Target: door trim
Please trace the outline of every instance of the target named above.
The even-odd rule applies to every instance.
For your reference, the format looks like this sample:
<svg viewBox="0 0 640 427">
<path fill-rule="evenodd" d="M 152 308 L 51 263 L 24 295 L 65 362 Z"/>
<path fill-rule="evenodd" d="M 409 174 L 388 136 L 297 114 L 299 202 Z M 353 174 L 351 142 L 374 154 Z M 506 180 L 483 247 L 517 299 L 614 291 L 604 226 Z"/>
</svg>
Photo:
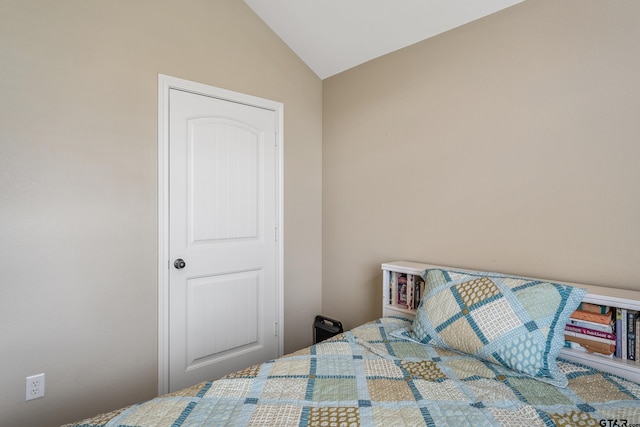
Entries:
<svg viewBox="0 0 640 427">
<path fill-rule="evenodd" d="M 169 251 L 169 145 L 169 92 L 171 88 L 274 111 L 276 118 L 276 142 L 277 146 L 276 161 L 276 220 L 277 228 L 274 232 L 277 240 L 276 291 L 276 303 L 278 356 L 282 356 L 284 349 L 283 333 L 284 329 L 283 299 L 284 281 L 284 233 L 283 208 L 284 184 L 283 141 L 284 105 L 278 102 L 165 75 L 158 73 L 158 141 L 157 178 L 158 192 L 157 196 L 158 224 L 158 395 L 168 393 L 169 371 L 169 270 L 170 266 Z"/>
</svg>

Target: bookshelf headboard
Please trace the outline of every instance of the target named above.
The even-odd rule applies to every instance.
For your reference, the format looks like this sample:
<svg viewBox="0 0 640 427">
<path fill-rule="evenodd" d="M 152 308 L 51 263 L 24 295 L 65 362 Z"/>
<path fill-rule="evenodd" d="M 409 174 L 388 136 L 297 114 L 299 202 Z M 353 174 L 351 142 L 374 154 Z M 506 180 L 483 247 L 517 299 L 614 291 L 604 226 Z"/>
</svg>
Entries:
<svg viewBox="0 0 640 427">
<path fill-rule="evenodd" d="M 475 273 L 480 272 L 490 272 L 521 277 L 534 280 L 541 280 L 563 284 L 586 289 L 588 293 L 584 298 L 585 302 L 591 302 L 599 304 L 620 307 L 629 309 L 640 310 L 640 291 L 620 288 L 573 282 L 558 280 L 551 277 L 539 277 L 527 276 L 516 273 L 507 273 L 500 271 L 490 269 L 484 270 L 479 270 L 434 264 L 407 261 L 403 261 L 399 263 L 406 263 L 407 267 L 414 268 L 433 268 L 450 269 Z M 601 303 L 596 301 L 608 301 L 608 304 Z"/>
</svg>

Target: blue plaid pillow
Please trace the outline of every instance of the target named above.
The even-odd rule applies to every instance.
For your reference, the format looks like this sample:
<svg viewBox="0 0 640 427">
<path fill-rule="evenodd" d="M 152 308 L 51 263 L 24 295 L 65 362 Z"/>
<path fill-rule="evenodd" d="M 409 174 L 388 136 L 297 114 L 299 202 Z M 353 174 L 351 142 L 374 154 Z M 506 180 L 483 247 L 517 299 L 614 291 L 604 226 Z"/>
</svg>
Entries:
<svg viewBox="0 0 640 427">
<path fill-rule="evenodd" d="M 425 280 L 425 291 L 411 328 L 399 331 L 399 335 L 417 342 L 454 350 L 524 373 L 539 380 L 561 387 L 567 387 L 567 377 L 558 370 L 556 359 L 564 343 L 564 330 L 567 320 L 586 294 L 586 290 L 565 285 L 493 273 L 479 272 L 475 273 L 440 269 L 428 269 L 422 275 Z"/>
</svg>

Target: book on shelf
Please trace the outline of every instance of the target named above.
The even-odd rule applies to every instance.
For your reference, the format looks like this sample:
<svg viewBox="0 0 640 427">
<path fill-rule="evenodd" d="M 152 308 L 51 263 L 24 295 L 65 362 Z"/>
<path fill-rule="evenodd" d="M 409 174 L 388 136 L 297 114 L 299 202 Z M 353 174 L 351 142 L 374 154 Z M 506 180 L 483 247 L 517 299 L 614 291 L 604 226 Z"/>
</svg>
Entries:
<svg viewBox="0 0 640 427">
<path fill-rule="evenodd" d="M 635 360 L 638 364 L 640 357 L 640 312 L 639 314 L 636 318 L 635 323 L 635 352 L 636 358 Z"/>
<path fill-rule="evenodd" d="M 601 343 L 613 346 L 615 350 L 616 343 L 615 339 L 611 339 L 594 336 L 581 333 L 564 330 L 565 337 L 569 336 L 591 341 L 595 343 Z"/>
<path fill-rule="evenodd" d="M 605 324 L 588 321 L 569 318 L 566 325 L 572 325 L 578 327 L 586 328 L 588 329 L 600 331 L 613 334 L 614 330 L 615 322 L 611 321 L 609 324 Z"/>
<path fill-rule="evenodd" d="M 627 336 L 628 326 L 628 322 L 627 309 L 621 309 L 622 315 L 621 330 L 622 338 L 621 342 L 622 350 L 622 354 L 621 358 L 626 360 L 628 349 L 627 350 L 628 343 Z"/>
<path fill-rule="evenodd" d="M 615 321 L 616 341 L 616 345 L 615 358 L 622 358 L 622 338 L 623 334 L 621 333 L 622 329 L 622 308 L 616 308 L 615 313 Z"/>
<path fill-rule="evenodd" d="M 636 348 L 636 321 L 638 317 L 638 311 L 634 310 L 627 310 L 627 348 L 626 359 L 629 360 L 636 361 L 637 357 Z"/>
<path fill-rule="evenodd" d="M 617 344 L 616 351 L 616 357 L 622 359 L 627 359 L 627 325 L 628 321 L 627 314 L 627 309 L 621 308 L 616 308 L 616 334 L 617 338 L 616 343 Z"/>
<path fill-rule="evenodd" d="M 585 311 L 601 314 L 606 314 L 611 311 L 611 307 L 595 304 L 584 302 L 583 302 L 579 304 L 578 309 Z"/>
<path fill-rule="evenodd" d="M 601 353 L 601 354 L 610 355 L 614 353 L 616 348 L 615 344 L 611 344 L 594 340 L 593 337 L 586 338 L 575 336 L 565 333 L 565 341 L 573 342 L 578 344 L 586 349 L 590 352 Z"/>
<path fill-rule="evenodd" d="M 588 352 L 592 354 L 594 354 L 600 357 L 611 358 L 615 357 L 614 356 L 614 352 L 610 352 L 606 353 L 608 354 L 591 351 L 586 348 L 578 343 L 577 342 L 565 341 L 565 347 L 570 349 L 579 351 L 584 352 Z"/>
<path fill-rule="evenodd" d="M 396 294 L 397 290 L 396 286 L 397 274 L 393 272 L 389 272 L 389 286 L 388 290 L 387 290 L 389 294 L 388 297 L 388 304 L 390 305 L 394 305 L 395 303 Z"/>
<path fill-rule="evenodd" d="M 396 305 L 405 308 L 407 307 L 407 301 L 408 293 L 407 291 L 408 287 L 407 278 L 407 274 L 399 273 L 396 280 L 397 292 L 397 296 Z"/>
<path fill-rule="evenodd" d="M 407 297 L 406 308 L 411 309 L 413 308 L 415 296 L 414 279 L 414 275 L 408 274 L 407 277 Z"/>
<path fill-rule="evenodd" d="M 572 313 L 570 317 L 573 319 L 590 321 L 593 322 L 608 325 L 611 321 L 611 311 L 605 314 L 591 312 L 578 309 Z"/>
<path fill-rule="evenodd" d="M 579 333 L 583 335 L 604 338 L 613 341 L 615 344 L 616 336 L 612 333 L 596 330 L 580 327 L 575 325 L 567 324 L 565 327 L 565 331 Z"/>
</svg>

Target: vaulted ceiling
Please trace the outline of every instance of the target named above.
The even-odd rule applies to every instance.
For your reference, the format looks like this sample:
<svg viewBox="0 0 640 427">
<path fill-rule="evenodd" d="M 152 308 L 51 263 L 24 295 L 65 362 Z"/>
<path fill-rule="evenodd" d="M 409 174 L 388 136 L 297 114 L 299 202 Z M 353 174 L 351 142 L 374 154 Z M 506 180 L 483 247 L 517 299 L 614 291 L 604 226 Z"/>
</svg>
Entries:
<svg viewBox="0 0 640 427">
<path fill-rule="evenodd" d="M 378 57 L 509 7 L 525 0 L 243 0 L 322 80 L 326 78 Z"/>
</svg>

